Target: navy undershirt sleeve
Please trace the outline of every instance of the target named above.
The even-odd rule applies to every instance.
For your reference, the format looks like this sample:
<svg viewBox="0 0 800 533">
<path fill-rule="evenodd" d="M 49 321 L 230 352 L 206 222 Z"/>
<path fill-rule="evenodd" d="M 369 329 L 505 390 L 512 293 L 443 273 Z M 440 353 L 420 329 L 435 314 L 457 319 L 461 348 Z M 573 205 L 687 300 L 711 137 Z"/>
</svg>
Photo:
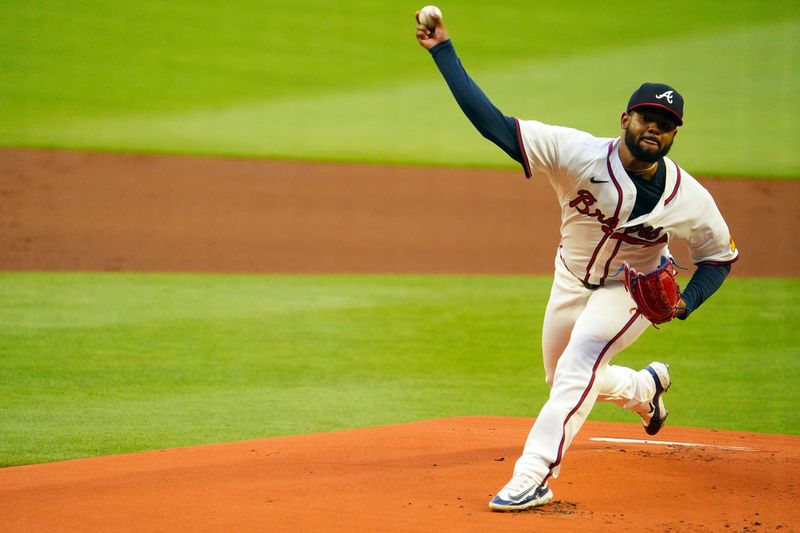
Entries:
<svg viewBox="0 0 800 533">
<path fill-rule="evenodd" d="M 712 264 L 707 263 L 700 264 L 682 293 L 682 298 L 686 305 L 686 314 L 679 319 L 683 319 L 687 318 L 691 312 L 695 310 L 721 286 L 731 269 L 731 264 Z"/>
<path fill-rule="evenodd" d="M 516 120 L 512 117 L 506 116 L 492 103 L 480 88 L 470 77 L 466 72 L 454 49 L 452 42 L 448 40 L 433 47 L 430 51 L 437 66 L 444 78 L 462 111 L 481 134 L 494 143 L 516 161 L 523 165 L 523 157 L 517 136 Z"/>
</svg>

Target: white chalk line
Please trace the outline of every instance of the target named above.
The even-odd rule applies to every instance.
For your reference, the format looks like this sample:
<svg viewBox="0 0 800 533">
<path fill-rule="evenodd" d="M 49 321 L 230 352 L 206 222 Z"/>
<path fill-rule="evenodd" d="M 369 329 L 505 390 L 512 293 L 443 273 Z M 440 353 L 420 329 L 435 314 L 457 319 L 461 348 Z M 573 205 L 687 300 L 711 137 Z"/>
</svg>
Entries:
<svg viewBox="0 0 800 533">
<path fill-rule="evenodd" d="M 759 451 L 756 449 L 747 447 L 719 445 L 698 443 L 692 443 L 668 441 L 663 441 L 636 439 L 612 438 L 607 438 L 599 437 L 597 438 L 590 438 L 591 441 L 604 442 L 641 444 L 670 446 L 697 447 L 715 448 L 719 449 L 741 451 Z"/>
</svg>

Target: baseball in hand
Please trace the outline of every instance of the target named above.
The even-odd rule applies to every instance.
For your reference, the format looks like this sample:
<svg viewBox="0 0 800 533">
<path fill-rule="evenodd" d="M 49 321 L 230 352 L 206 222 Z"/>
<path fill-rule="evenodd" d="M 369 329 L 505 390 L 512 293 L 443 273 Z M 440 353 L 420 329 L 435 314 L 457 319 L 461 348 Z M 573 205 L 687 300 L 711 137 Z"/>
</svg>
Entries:
<svg viewBox="0 0 800 533">
<path fill-rule="evenodd" d="M 418 22 L 426 27 L 432 32 L 435 28 L 437 19 L 441 20 L 442 16 L 441 10 L 437 7 L 433 5 L 428 5 L 419 10 L 417 18 Z"/>
</svg>

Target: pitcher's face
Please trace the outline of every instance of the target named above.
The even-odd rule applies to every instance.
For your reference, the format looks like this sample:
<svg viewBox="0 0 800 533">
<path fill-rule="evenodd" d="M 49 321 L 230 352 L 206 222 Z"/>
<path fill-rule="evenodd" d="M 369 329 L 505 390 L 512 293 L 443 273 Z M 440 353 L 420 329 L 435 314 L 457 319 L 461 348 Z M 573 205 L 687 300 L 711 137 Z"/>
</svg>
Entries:
<svg viewBox="0 0 800 533">
<path fill-rule="evenodd" d="M 621 125 L 624 132 L 624 140 L 628 149 L 635 158 L 641 161 L 652 163 L 664 156 L 669 152 L 677 132 L 677 125 L 665 114 L 655 109 L 643 108 L 622 114 Z"/>
</svg>

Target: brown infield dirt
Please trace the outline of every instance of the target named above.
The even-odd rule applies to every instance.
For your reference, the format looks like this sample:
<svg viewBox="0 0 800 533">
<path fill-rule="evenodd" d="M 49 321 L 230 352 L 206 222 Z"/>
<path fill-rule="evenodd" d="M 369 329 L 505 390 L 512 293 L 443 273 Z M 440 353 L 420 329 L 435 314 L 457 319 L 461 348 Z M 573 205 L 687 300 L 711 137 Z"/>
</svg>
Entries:
<svg viewBox="0 0 800 533">
<path fill-rule="evenodd" d="M 800 437 L 732 432 L 669 426 L 647 443 L 640 425 L 587 422 L 566 455 L 552 504 L 525 513 L 491 513 L 487 501 L 507 480 L 533 420 L 497 417 L 444 419 L 383 427 L 121 455 L 0 469 L 0 531 L 598 531 L 723 532 L 800 531 Z M 550 274 L 558 236 L 558 208 L 548 184 L 523 179 L 521 171 L 430 168 L 11 149 L 0 149 L 0 271 L 99 271 L 353 273 Z M 732 276 L 799 276 L 800 253 L 793 228 L 799 227 L 800 181 L 704 180 L 731 227 L 741 253 Z M 687 262 L 677 245 L 677 260 Z"/>
</svg>

